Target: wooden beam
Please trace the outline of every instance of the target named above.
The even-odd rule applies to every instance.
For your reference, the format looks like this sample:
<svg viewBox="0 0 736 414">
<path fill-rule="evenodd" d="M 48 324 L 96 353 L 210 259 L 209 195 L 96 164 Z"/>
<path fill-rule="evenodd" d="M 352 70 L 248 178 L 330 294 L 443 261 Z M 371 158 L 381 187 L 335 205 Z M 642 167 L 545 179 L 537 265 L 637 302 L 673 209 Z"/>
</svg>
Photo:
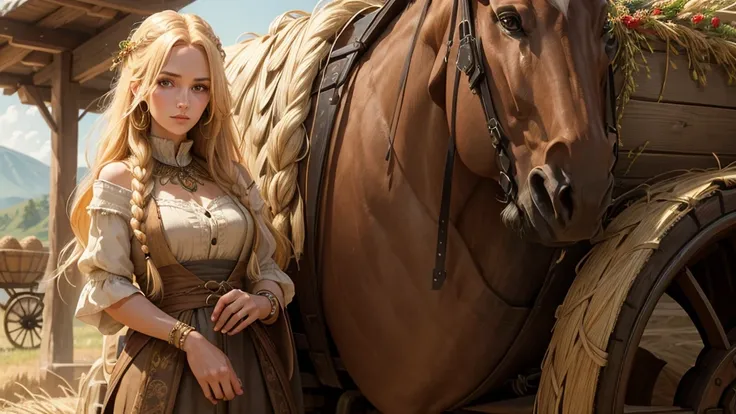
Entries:
<svg viewBox="0 0 736 414">
<path fill-rule="evenodd" d="M 82 2 L 99 6 L 107 7 L 129 13 L 136 14 L 140 16 L 147 16 L 163 10 L 171 9 L 178 10 L 191 3 L 194 0 L 150 0 L 146 1 L 134 0 L 80 0 Z"/>
<path fill-rule="evenodd" d="M 118 11 L 110 8 L 96 6 L 75 0 L 43 0 L 50 3 L 83 11 L 90 16 L 106 19 L 112 19 L 117 15 Z"/>
<path fill-rule="evenodd" d="M 119 45 L 120 41 L 125 40 L 131 32 L 133 25 L 141 20 L 140 16 L 131 14 L 122 19 L 95 37 L 76 48 L 73 52 L 73 60 L 72 79 L 76 82 L 83 83 L 108 70 L 112 63 L 112 58 L 116 55 L 119 50 Z"/>
<path fill-rule="evenodd" d="M 22 85 L 19 91 L 19 94 L 26 94 L 28 98 L 32 103 L 38 107 L 40 113 L 53 133 L 58 133 L 58 127 L 54 119 L 48 109 L 39 91 L 37 86 L 33 85 Z"/>
<path fill-rule="evenodd" d="M 54 67 L 53 61 L 51 64 L 47 65 L 33 75 L 33 84 L 39 85 L 43 85 L 49 82 L 55 70 L 55 65 Z"/>
<path fill-rule="evenodd" d="M 42 68 L 46 66 L 51 64 L 53 60 L 52 54 L 47 53 L 39 51 L 33 51 L 23 58 L 21 62 L 25 66 L 37 68 Z"/>
<path fill-rule="evenodd" d="M 4 73 L 0 72 L 0 88 L 11 88 L 16 87 L 22 83 L 28 83 L 29 76 L 8 73 Z"/>
<path fill-rule="evenodd" d="M 41 27 L 3 17 L 0 17 L 0 36 L 7 38 L 12 46 L 54 53 L 66 50 L 70 50 L 74 48 L 84 41 L 87 36 L 83 33 L 61 29 L 53 29 Z"/>
<path fill-rule="evenodd" d="M 61 8 L 42 19 L 34 25 L 38 27 L 54 29 L 63 26 L 71 22 L 84 15 L 84 11 L 68 8 Z M 22 61 L 23 58 L 29 54 L 33 50 L 7 45 L 0 50 L 0 72 L 7 69 Z"/>
<path fill-rule="evenodd" d="M 48 226 L 49 255 L 47 273 L 56 269 L 61 248 L 73 237 L 68 217 L 66 213 L 66 201 L 72 195 L 76 183 L 78 140 L 76 86 L 71 82 L 72 52 L 63 52 L 54 56 L 55 65 L 57 70 L 52 79 L 52 113 L 58 130 L 51 135 L 52 155 L 50 165 L 49 221 Z M 81 284 L 79 271 L 72 265 L 63 276 L 50 280 L 44 299 L 42 342 L 39 355 L 41 368 L 41 383 L 46 383 L 55 376 L 49 375 L 56 363 L 73 363 L 73 315 Z M 67 280 L 78 287 L 71 287 Z"/>
<path fill-rule="evenodd" d="M 77 104 L 78 108 L 89 108 L 89 112 L 96 113 L 100 112 L 97 108 L 100 98 L 102 98 L 107 91 L 85 87 L 79 87 L 77 84 Z M 35 86 L 41 100 L 46 104 L 50 104 L 52 95 L 50 86 Z M 32 99 L 23 89 L 21 84 L 21 87 L 18 91 L 18 96 L 21 103 L 29 105 L 35 105 L 35 103 Z"/>
</svg>

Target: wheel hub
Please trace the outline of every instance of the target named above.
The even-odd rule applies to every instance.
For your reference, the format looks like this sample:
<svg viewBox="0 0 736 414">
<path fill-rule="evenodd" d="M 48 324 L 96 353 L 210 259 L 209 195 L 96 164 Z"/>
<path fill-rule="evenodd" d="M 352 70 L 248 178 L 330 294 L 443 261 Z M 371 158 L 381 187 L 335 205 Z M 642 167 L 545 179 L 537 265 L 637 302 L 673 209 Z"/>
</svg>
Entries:
<svg viewBox="0 0 736 414">
<path fill-rule="evenodd" d="M 684 375 L 679 385 L 675 399 L 675 405 L 692 408 L 696 414 L 714 414 L 718 413 L 731 414 L 736 414 L 736 347 L 732 346 L 729 350 L 710 349 L 699 356 L 695 366 Z"/>
</svg>

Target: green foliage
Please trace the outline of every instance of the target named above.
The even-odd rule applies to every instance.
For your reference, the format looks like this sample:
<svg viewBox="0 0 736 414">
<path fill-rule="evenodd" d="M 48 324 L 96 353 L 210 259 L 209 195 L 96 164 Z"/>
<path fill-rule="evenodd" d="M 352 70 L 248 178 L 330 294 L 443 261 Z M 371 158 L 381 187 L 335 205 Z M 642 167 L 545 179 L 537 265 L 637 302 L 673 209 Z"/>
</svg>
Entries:
<svg viewBox="0 0 736 414">
<path fill-rule="evenodd" d="M 35 236 L 45 244 L 48 240 L 48 200 L 44 201 L 44 196 L 33 199 L 32 208 L 30 200 L 26 200 L 7 208 L 0 210 L 0 237 L 8 235 L 20 240 L 28 236 Z"/>
<path fill-rule="evenodd" d="M 41 219 L 41 215 L 39 211 L 35 201 L 32 199 L 27 202 L 24 208 L 22 223 L 23 229 L 25 230 L 37 224 Z"/>
</svg>

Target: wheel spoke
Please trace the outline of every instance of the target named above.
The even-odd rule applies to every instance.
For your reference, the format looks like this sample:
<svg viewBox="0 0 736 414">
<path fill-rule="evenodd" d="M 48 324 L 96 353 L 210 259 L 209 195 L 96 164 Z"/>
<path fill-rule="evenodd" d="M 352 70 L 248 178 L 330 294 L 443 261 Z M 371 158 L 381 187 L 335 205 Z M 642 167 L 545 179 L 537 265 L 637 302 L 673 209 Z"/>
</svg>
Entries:
<svg viewBox="0 0 736 414">
<path fill-rule="evenodd" d="M 672 413 L 685 414 L 687 413 L 694 414 L 694 411 L 692 409 L 676 407 L 650 406 L 638 406 L 626 405 L 624 408 L 624 414 L 668 414 Z"/>
<path fill-rule="evenodd" d="M 27 347 L 24 345 L 26 345 L 27 339 L 30 335 L 30 331 L 26 329 L 24 332 L 23 337 L 21 344 L 23 347 Z"/>
<path fill-rule="evenodd" d="M 709 299 L 696 279 L 689 268 L 685 267 L 681 273 L 676 277 L 673 283 L 683 297 L 677 297 L 678 301 L 685 311 L 689 314 L 699 331 L 704 343 L 714 349 L 719 349 L 726 350 L 730 348 L 730 343 L 722 324 Z"/>
<path fill-rule="evenodd" d="M 39 306 L 43 305 L 41 301 L 36 301 L 35 306 L 34 306 L 32 311 L 31 314 L 35 316 L 36 315 L 37 315 L 36 311 L 38 310 Z"/>
</svg>

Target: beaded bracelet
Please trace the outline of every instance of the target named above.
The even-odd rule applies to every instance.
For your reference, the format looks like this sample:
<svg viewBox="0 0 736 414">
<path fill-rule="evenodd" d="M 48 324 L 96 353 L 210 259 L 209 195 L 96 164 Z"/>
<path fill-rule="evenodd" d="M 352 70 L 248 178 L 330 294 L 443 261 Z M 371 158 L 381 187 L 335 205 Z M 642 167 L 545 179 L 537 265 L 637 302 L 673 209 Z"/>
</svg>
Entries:
<svg viewBox="0 0 736 414">
<path fill-rule="evenodd" d="M 277 316 L 277 312 L 279 308 L 279 304 L 278 300 L 274 294 L 266 290 L 262 290 L 257 292 L 258 295 L 264 296 L 270 300 L 271 306 L 271 310 L 268 316 L 264 320 L 263 318 L 263 323 L 267 324 L 271 323 L 275 320 Z"/>
</svg>

